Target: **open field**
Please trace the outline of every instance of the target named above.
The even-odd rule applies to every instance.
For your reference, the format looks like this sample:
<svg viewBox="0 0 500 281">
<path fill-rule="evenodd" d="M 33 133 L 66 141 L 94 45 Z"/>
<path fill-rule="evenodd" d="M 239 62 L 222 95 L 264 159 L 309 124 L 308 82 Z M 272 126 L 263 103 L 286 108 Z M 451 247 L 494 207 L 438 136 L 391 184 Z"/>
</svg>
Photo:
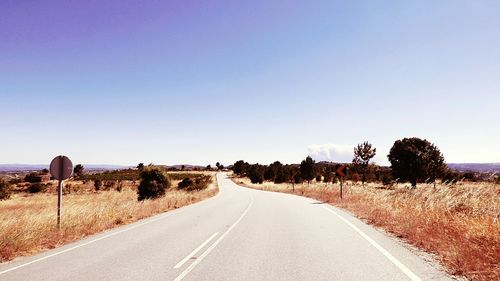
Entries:
<svg viewBox="0 0 500 281">
<path fill-rule="evenodd" d="M 46 192 L 33 194 L 18 191 L 23 185 L 18 185 L 17 190 L 10 200 L 0 201 L 0 261 L 6 261 L 11 260 L 18 256 L 28 255 L 48 249 L 121 225 L 136 221 L 146 217 L 194 203 L 215 195 L 218 191 L 215 173 L 212 173 L 212 182 L 206 189 L 198 191 L 180 191 L 175 188 L 180 180 L 172 180 L 172 187 L 168 189 L 165 196 L 154 200 L 137 201 L 136 187 L 139 181 L 123 181 L 118 183 L 110 182 L 113 186 L 105 187 L 106 183 L 102 186 L 108 190 L 94 192 L 93 181 L 67 181 L 64 191 L 61 229 L 56 228 L 57 196 L 54 192 L 56 183 L 52 182 Z"/>
<path fill-rule="evenodd" d="M 233 178 L 234 182 L 256 189 L 289 193 L 310 197 L 348 210 L 364 220 L 391 233 L 423 250 L 436 254 L 451 274 L 462 275 L 471 280 L 500 280 L 500 185 L 489 183 L 461 183 L 454 185 L 437 185 L 435 190 L 431 185 L 419 185 L 417 189 L 411 190 L 401 184 L 386 190 L 381 184 L 368 184 L 363 187 L 359 184 L 348 183 L 344 185 L 344 200 L 339 199 L 339 185 L 313 182 L 308 187 L 307 183 L 295 185 L 295 189 L 289 184 L 275 184 L 271 182 L 265 182 L 261 184 L 252 184 L 248 178 Z"/>
</svg>

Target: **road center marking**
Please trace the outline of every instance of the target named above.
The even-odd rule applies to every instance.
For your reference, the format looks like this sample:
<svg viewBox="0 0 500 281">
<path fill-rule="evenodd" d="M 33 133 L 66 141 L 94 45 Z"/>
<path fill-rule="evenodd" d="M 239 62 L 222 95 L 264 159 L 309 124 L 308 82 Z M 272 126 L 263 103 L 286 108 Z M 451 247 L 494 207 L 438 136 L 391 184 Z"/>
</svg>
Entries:
<svg viewBox="0 0 500 281">
<path fill-rule="evenodd" d="M 174 269 L 180 268 L 182 265 L 190 259 L 199 251 L 211 241 L 214 237 L 218 235 L 218 231 L 211 236 L 204 242 L 195 249 L 182 260 L 174 266 Z"/>
<path fill-rule="evenodd" d="M 404 273 L 413 281 L 421 281 L 421 279 L 391 254 L 381 246 L 375 241 L 353 224 L 340 215 L 332 209 L 322 205 L 321 207 L 328 211 L 332 213 L 353 229 L 365 239 L 380 252 L 393 263 Z"/>
<path fill-rule="evenodd" d="M 251 196 L 251 200 L 249 204 L 238 219 L 218 238 L 215 242 L 192 263 L 181 274 L 174 279 L 174 281 L 179 281 L 183 279 L 185 277 L 215 248 L 228 234 L 243 218 L 248 212 L 253 204 L 253 199 Z"/>
</svg>

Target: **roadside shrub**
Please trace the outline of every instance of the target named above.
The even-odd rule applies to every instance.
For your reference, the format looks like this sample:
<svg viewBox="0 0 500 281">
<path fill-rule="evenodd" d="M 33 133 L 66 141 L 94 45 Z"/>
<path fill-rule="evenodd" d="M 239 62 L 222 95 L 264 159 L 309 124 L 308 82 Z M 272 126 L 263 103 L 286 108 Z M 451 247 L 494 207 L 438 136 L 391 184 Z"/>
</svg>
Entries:
<svg viewBox="0 0 500 281">
<path fill-rule="evenodd" d="M 192 180 L 189 178 L 185 178 L 180 182 L 178 184 L 178 189 L 186 189 L 193 185 L 194 184 L 193 180 Z"/>
<path fill-rule="evenodd" d="M 382 177 L 381 182 L 382 180 L 383 185 L 391 185 L 393 180 L 392 176 L 389 174 L 383 174 Z"/>
<path fill-rule="evenodd" d="M 141 172 L 141 181 L 138 187 L 137 194 L 138 192 L 138 200 L 141 201 L 147 199 L 154 199 L 162 196 L 165 194 L 165 190 L 170 187 L 171 183 L 169 178 L 167 174 L 161 170 L 157 168 L 150 168 Z"/>
<path fill-rule="evenodd" d="M 18 184 L 23 182 L 24 181 L 20 178 L 12 178 L 14 179 L 10 179 L 8 183 L 12 185 L 13 184 Z"/>
<path fill-rule="evenodd" d="M 36 172 L 32 172 L 32 173 L 27 174 L 24 179 L 25 182 L 33 183 L 37 183 L 41 182 L 41 177 Z"/>
<path fill-rule="evenodd" d="M 196 178 L 193 187 L 192 186 L 191 190 L 202 190 L 207 188 L 208 186 L 212 181 L 212 180 L 211 176 L 207 175 L 203 175 L 201 176 Z"/>
<path fill-rule="evenodd" d="M 31 183 L 28 187 L 28 192 L 31 193 L 38 193 L 46 190 L 46 186 L 40 183 L 36 182 L 37 183 Z"/>
<path fill-rule="evenodd" d="M 316 180 L 317 182 L 321 182 L 322 181 L 322 177 L 323 176 L 320 175 L 316 176 Z"/>
<path fill-rule="evenodd" d="M 115 181 L 109 180 L 110 181 L 105 181 L 104 184 L 105 190 L 109 190 L 115 186 Z"/>
<path fill-rule="evenodd" d="M 102 186 L 102 181 L 100 179 L 96 179 L 95 181 L 94 179 L 94 185 L 95 191 L 99 191 Z"/>
<path fill-rule="evenodd" d="M 200 175 L 202 176 L 197 176 L 194 180 L 190 178 L 184 178 L 178 185 L 178 189 L 189 191 L 202 190 L 208 187 L 208 186 L 212 181 L 212 180 L 211 176 L 207 175 Z"/>
<path fill-rule="evenodd" d="M 323 178 L 323 182 L 327 183 L 331 182 L 333 178 L 333 174 L 329 171 L 328 171 L 324 174 Z"/>
<path fill-rule="evenodd" d="M 0 200 L 4 200 L 9 199 L 11 195 L 10 184 L 2 180 L 0 180 Z"/>
</svg>

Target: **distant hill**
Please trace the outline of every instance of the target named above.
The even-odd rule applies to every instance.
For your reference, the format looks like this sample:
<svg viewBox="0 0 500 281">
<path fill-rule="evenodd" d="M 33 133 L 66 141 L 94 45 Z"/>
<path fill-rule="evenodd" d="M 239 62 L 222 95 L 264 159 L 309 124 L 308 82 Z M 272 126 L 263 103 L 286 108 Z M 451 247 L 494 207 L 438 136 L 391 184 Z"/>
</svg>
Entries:
<svg viewBox="0 0 500 281">
<path fill-rule="evenodd" d="M 165 167 L 169 168 L 182 169 L 182 166 L 184 166 L 184 169 L 187 170 L 202 169 L 206 167 L 204 166 L 197 165 L 183 164 L 180 164 L 176 165 L 169 165 Z"/>
<path fill-rule="evenodd" d="M 450 163 L 452 164 L 448 164 L 448 167 L 453 170 L 461 172 L 469 171 L 486 173 L 499 172 L 500 172 L 500 163 Z"/>
<path fill-rule="evenodd" d="M 49 167 L 49 164 L 0 164 L 0 172 L 17 172 L 38 171 Z M 128 168 L 129 166 L 114 165 L 102 164 L 83 164 L 86 171 L 93 171 L 112 170 Z"/>
</svg>

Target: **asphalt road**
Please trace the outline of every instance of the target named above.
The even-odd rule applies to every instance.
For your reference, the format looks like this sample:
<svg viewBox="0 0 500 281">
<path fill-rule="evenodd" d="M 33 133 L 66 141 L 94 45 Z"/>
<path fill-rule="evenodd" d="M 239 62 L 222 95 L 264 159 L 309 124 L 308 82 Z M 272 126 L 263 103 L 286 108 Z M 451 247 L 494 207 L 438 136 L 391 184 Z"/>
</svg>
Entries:
<svg viewBox="0 0 500 281">
<path fill-rule="evenodd" d="M 0 265 L 0 280 L 218 280 L 429 280 L 449 280 L 449 276 L 401 243 L 342 211 L 314 200 L 292 195 L 253 190 L 236 185 L 223 174 L 218 174 L 220 193 L 214 197 L 199 203 L 162 214 L 85 239 L 41 254 Z"/>
</svg>

